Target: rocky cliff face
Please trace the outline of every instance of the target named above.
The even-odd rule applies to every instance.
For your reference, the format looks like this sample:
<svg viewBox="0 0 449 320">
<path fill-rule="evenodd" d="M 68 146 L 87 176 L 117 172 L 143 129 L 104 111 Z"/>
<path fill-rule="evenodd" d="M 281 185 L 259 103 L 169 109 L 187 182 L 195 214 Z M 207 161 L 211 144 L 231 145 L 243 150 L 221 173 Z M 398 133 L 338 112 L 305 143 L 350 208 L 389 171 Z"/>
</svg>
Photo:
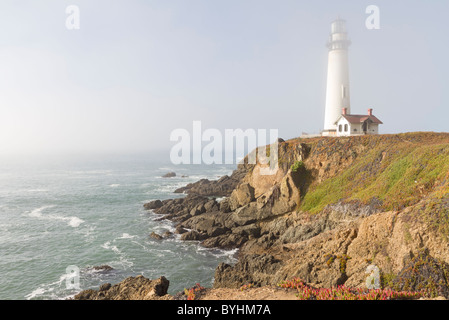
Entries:
<svg viewBox="0 0 449 320">
<path fill-rule="evenodd" d="M 216 268 L 214 287 L 236 288 L 249 283 L 257 285 L 271 285 L 297 276 L 318 287 L 328 287 L 340 284 L 356 287 L 365 286 L 367 266 L 374 265 L 379 268 L 383 285 L 403 287 L 405 280 L 399 281 L 398 275 L 406 275 L 411 262 L 425 249 L 430 259 L 424 259 L 442 267 L 449 262 L 449 134 L 425 133 L 406 134 L 335 138 L 294 139 L 279 144 L 279 169 L 275 175 L 267 176 L 259 174 L 264 165 L 240 165 L 233 175 L 214 182 L 200 182 L 179 190 L 188 194 L 185 198 L 152 202 L 144 206 L 165 218 L 174 221 L 184 240 L 199 240 L 205 247 L 239 248 L 239 262 L 233 266 L 222 264 Z M 433 286 L 443 293 L 444 280 Z M 226 196 L 220 203 L 210 196 Z"/>
</svg>

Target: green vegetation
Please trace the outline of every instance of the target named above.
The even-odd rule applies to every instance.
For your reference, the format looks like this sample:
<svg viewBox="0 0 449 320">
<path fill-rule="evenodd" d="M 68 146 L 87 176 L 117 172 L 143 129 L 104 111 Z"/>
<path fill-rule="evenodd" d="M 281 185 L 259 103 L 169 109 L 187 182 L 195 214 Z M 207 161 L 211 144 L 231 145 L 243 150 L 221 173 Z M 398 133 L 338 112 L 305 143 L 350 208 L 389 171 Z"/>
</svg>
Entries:
<svg viewBox="0 0 449 320">
<path fill-rule="evenodd" d="M 326 205 L 336 203 L 341 200 L 358 200 L 367 205 L 373 198 L 380 199 L 383 210 L 398 210 L 417 203 L 428 194 L 436 190 L 438 185 L 444 185 L 436 196 L 439 201 L 435 201 L 434 207 L 443 206 L 447 209 L 448 190 L 449 154 L 449 142 L 431 136 L 426 140 L 427 135 L 417 133 L 394 136 L 380 137 L 369 137 L 359 142 L 359 146 L 364 144 L 366 148 L 363 152 L 358 152 L 350 166 L 320 183 L 312 183 L 304 196 L 299 210 L 315 213 L 320 212 Z M 354 154 L 355 146 L 340 144 L 342 145 L 327 146 L 328 152 L 341 152 L 343 160 L 350 154 Z M 447 210 L 444 219 L 449 220 Z M 445 210 L 440 210 L 441 216 Z M 348 151 L 344 149 L 354 148 Z"/>
<path fill-rule="evenodd" d="M 338 255 L 337 258 L 340 262 L 340 271 L 342 274 L 346 274 L 346 269 L 347 261 L 352 258 L 351 257 L 345 254 L 341 254 L 343 255 Z"/>
<path fill-rule="evenodd" d="M 449 264 L 448 264 L 442 260 L 434 258 L 430 256 L 428 250 L 423 250 L 408 263 L 398 275 L 391 280 L 390 287 L 396 290 L 418 290 L 420 291 L 425 290 L 431 297 L 442 296 L 449 297 L 449 291 L 448 281 L 449 277 Z"/>
<path fill-rule="evenodd" d="M 336 256 L 332 254 L 327 254 L 323 257 L 326 259 L 326 263 L 328 267 L 330 267 L 337 257 L 338 256 Z"/>
<path fill-rule="evenodd" d="M 387 273 L 381 272 L 380 275 L 380 283 L 382 288 L 393 288 L 394 286 L 394 281 L 396 277 L 397 276 L 393 273 Z"/>
<path fill-rule="evenodd" d="M 304 168 L 304 164 L 303 161 L 295 161 L 293 165 L 291 167 L 292 172 L 296 172 L 295 173 L 299 171 L 299 170 Z"/>
</svg>

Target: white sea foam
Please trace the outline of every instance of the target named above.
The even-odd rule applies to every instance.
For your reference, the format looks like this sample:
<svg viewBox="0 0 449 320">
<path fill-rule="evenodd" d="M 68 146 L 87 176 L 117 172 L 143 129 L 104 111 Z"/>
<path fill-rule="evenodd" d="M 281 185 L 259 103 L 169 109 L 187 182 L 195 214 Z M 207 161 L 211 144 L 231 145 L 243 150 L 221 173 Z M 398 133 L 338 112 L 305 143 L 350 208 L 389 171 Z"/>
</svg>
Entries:
<svg viewBox="0 0 449 320">
<path fill-rule="evenodd" d="M 77 217 L 70 217 L 65 219 L 69 219 L 68 225 L 70 225 L 70 226 L 75 228 L 77 227 L 85 221 Z"/>
<path fill-rule="evenodd" d="M 46 205 L 48 206 L 43 206 L 35 209 L 31 211 L 28 215 L 30 217 L 41 219 L 52 220 L 57 220 L 64 221 L 70 226 L 74 228 L 79 227 L 79 225 L 83 223 L 85 221 L 75 216 L 65 217 L 60 215 L 52 214 L 43 214 L 43 211 L 55 207 L 55 205 Z"/>
<path fill-rule="evenodd" d="M 43 206 L 35 209 L 31 211 L 29 215 L 30 217 L 34 217 L 38 218 L 42 217 L 42 211 L 46 210 L 46 209 L 54 207 L 54 205 L 46 205 L 48 206 Z"/>
<path fill-rule="evenodd" d="M 29 300 L 43 296 L 46 298 L 53 299 L 51 300 L 58 299 L 65 299 L 71 296 L 69 295 L 61 298 L 59 294 L 55 292 L 55 288 L 60 288 L 65 286 L 67 281 L 73 278 L 75 276 L 67 273 L 63 273 L 59 278 L 57 281 L 51 283 L 45 284 L 43 284 L 29 294 L 25 295 L 25 299 Z"/>
<path fill-rule="evenodd" d="M 32 192 L 47 192 L 50 190 L 46 189 L 37 188 L 35 189 L 29 189 L 25 191 Z"/>
<path fill-rule="evenodd" d="M 133 262 L 129 261 L 126 257 L 126 256 L 117 246 L 113 245 L 112 246 L 110 241 L 108 241 L 101 245 L 101 247 L 107 250 L 111 250 L 112 251 L 119 256 L 119 263 L 125 268 L 129 268 L 133 266 L 134 264 Z"/>
<path fill-rule="evenodd" d="M 36 289 L 29 294 L 25 296 L 25 299 L 30 300 L 38 296 L 42 295 L 47 291 L 43 288 L 40 288 L 40 287 Z"/>
<path fill-rule="evenodd" d="M 219 203 L 227 197 L 219 197 L 215 199 L 217 200 L 216 201 Z"/>
<path fill-rule="evenodd" d="M 120 184 L 110 184 L 109 187 L 115 188 L 120 186 Z"/>
<path fill-rule="evenodd" d="M 131 235 L 127 233 L 123 233 L 121 237 L 117 238 L 120 239 L 132 239 L 136 236 L 132 235 Z"/>
</svg>

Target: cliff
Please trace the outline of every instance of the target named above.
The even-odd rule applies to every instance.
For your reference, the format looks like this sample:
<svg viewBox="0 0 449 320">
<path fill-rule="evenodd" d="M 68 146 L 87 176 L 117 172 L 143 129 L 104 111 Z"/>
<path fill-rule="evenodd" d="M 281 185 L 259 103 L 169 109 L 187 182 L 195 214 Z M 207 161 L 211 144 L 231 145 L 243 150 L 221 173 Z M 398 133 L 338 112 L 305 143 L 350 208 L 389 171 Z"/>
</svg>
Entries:
<svg viewBox="0 0 449 320">
<path fill-rule="evenodd" d="M 327 288 L 340 285 L 356 288 L 365 287 L 367 267 L 371 265 L 379 268 L 381 287 L 402 290 L 428 290 L 434 296 L 448 297 L 449 225 L 449 134 L 445 133 L 417 133 L 334 138 L 324 137 L 283 141 L 279 143 L 279 170 L 272 176 L 260 175 L 262 164 L 249 165 L 245 160 L 230 177 L 224 177 L 217 181 L 203 181 L 180 190 L 189 194 L 185 198 L 150 202 L 144 207 L 174 222 L 183 240 L 197 240 L 205 247 L 239 248 L 239 261 L 234 265 L 221 264 L 216 268 L 214 286 L 217 291 L 249 285 L 253 287 L 274 286 L 289 279 L 300 278 L 315 288 Z M 226 196 L 220 203 L 210 196 Z"/>
<path fill-rule="evenodd" d="M 317 138 L 308 140 L 294 139 L 281 144 L 279 157 L 281 169 L 271 180 L 257 175 L 257 165 L 243 180 L 237 188 L 247 183 L 254 188 L 256 203 L 261 199 L 272 196 L 273 190 L 280 189 L 279 195 L 272 205 L 270 214 L 255 214 L 261 217 L 253 222 L 259 229 L 259 236 L 250 239 L 241 246 L 241 259 L 235 266 L 221 265 L 217 268 L 214 287 L 238 287 L 245 283 L 253 283 L 257 285 L 272 285 L 284 280 L 299 277 L 318 287 L 330 287 L 343 284 L 352 287 L 364 287 L 367 276 L 366 271 L 368 265 L 378 266 L 384 286 L 418 289 L 429 288 L 437 295 L 446 292 L 447 280 L 445 276 L 428 277 L 418 285 L 411 285 L 418 280 L 397 276 L 404 273 L 412 260 L 421 255 L 424 249 L 432 259 L 438 260 L 438 269 L 445 269 L 449 259 L 448 249 L 449 181 L 449 135 L 445 133 L 409 133 L 405 134 L 368 136 L 342 138 Z M 292 201 L 296 201 L 296 206 L 287 206 Z M 238 212 L 248 210 L 241 207 Z M 283 210 L 272 210 L 280 206 Z"/>
</svg>

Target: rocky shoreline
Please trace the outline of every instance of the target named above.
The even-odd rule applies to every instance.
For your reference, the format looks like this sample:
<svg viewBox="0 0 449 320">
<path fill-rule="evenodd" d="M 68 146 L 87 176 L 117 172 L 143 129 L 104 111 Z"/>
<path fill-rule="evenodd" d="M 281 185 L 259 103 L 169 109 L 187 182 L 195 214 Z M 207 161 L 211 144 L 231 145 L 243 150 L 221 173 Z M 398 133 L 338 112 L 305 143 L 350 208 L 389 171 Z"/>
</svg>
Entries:
<svg viewBox="0 0 449 320">
<path fill-rule="evenodd" d="M 338 138 L 293 139 L 279 143 L 279 169 L 275 175 L 269 176 L 260 175 L 263 164 L 250 165 L 245 161 L 229 176 L 225 176 L 216 181 L 202 180 L 179 189 L 175 192 L 187 194 L 183 198 L 153 201 L 144 205 L 146 209 L 174 223 L 183 241 L 199 241 L 202 246 L 210 248 L 239 249 L 238 262 L 233 266 L 222 263 L 216 267 L 213 289 L 237 289 L 249 284 L 253 287 L 270 287 L 292 278 L 300 278 L 317 288 L 327 288 L 343 285 L 358 288 L 365 287 L 367 266 L 374 265 L 379 268 L 381 286 L 408 290 L 431 290 L 434 296 L 449 297 L 449 244 L 446 237 L 418 214 L 434 199 L 434 192 L 438 191 L 443 212 L 449 213 L 449 195 L 439 190 L 447 190 L 448 182 L 437 180 L 423 192 L 414 195 L 417 201 L 388 210 L 385 199 L 373 192 L 368 202 L 348 197 L 329 202 L 316 213 L 302 210 L 301 204 L 306 201 L 309 191 L 345 174 L 345 170 L 359 165 L 367 180 L 376 178 L 397 161 L 397 152 L 417 152 L 425 145 L 444 146 L 445 150 L 449 150 L 449 134 L 414 133 L 403 135 L 392 135 Z M 371 153 L 379 155 L 368 159 L 366 155 Z M 343 189 L 345 181 L 339 183 Z M 415 181 L 417 190 L 420 182 Z M 410 151 L 411 145 L 417 148 Z"/>
</svg>

